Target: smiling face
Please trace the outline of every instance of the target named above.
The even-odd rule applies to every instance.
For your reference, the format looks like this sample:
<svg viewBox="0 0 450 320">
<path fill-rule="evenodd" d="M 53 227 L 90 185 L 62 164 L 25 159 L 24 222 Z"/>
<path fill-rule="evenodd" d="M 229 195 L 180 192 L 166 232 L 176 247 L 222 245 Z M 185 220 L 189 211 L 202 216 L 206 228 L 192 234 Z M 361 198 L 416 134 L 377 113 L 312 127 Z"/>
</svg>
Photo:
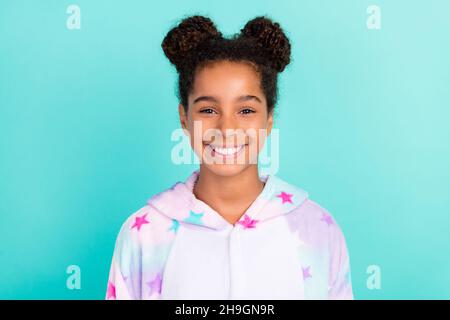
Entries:
<svg viewBox="0 0 450 320">
<path fill-rule="evenodd" d="M 251 64 L 244 62 L 221 61 L 207 64 L 196 73 L 192 92 L 189 94 L 187 114 L 181 104 L 179 105 L 180 123 L 190 136 L 191 144 L 196 154 L 201 160 L 201 166 L 206 166 L 211 171 L 218 175 L 225 176 L 235 175 L 243 171 L 250 166 L 257 166 L 257 155 L 264 145 L 265 137 L 269 135 L 273 124 L 273 112 L 268 113 L 266 99 L 260 85 L 261 81 L 259 75 Z"/>
</svg>

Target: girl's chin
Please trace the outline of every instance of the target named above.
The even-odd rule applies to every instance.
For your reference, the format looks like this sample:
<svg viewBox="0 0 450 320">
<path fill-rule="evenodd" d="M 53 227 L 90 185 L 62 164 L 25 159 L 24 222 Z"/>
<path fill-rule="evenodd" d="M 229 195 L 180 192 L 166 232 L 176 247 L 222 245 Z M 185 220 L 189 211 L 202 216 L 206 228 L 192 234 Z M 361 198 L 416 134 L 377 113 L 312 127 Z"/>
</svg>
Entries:
<svg viewBox="0 0 450 320">
<path fill-rule="evenodd" d="M 234 164 L 206 164 L 204 163 L 200 165 L 207 167 L 209 171 L 210 171 L 219 176 L 233 176 L 238 174 L 245 170 L 249 165 L 247 164 L 240 165 Z"/>
</svg>

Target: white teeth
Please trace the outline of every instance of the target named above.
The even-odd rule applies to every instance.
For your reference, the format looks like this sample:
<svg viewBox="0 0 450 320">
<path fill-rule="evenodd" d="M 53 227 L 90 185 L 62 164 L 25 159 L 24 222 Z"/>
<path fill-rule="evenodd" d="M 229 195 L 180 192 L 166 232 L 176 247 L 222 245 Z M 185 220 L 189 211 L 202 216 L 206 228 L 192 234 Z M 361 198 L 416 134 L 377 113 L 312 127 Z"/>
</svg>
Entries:
<svg viewBox="0 0 450 320">
<path fill-rule="evenodd" d="M 227 155 L 231 155 L 235 154 L 241 150 L 244 146 L 245 145 L 238 146 L 240 147 L 226 148 L 215 147 L 211 145 L 210 146 L 216 153 L 227 156 Z"/>
</svg>

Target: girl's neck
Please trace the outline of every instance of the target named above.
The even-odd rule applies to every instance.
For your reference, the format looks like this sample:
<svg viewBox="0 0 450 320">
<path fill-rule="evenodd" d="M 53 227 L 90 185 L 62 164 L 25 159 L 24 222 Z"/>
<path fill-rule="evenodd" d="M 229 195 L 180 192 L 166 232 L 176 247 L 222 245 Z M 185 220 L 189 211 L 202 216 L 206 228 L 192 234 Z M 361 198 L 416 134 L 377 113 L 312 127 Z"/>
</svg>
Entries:
<svg viewBox="0 0 450 320">
<path fill-rule="evenodd" d="M 197 182 L 194 186 L 193 192 L 196 198 L 204 202 L 220 214 L 229 222 L 234 224 L 263 190 L 264 186 L 264 182 L 260 180 L 257 165 L 252 165 L 239 174 L 231 176 L 220 176 L 215 174 L 205 167 L 201 166 Z"/>
</svg>

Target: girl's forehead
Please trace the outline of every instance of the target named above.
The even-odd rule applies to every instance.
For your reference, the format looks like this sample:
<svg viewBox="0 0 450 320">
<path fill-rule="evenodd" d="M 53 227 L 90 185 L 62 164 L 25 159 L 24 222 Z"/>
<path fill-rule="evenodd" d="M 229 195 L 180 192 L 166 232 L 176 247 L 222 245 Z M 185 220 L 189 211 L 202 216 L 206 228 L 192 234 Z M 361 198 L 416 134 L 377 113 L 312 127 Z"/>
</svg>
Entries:
<svg viewBox="0 0 450 320">
<path fill-rule="evenodd" d="M 247 63 L 243 62 L 220 61 L 206 65 L 197 71 L 194 79 L 193 94 L 218 94 L 222 95 L 231 94 L 237 94 L 237 91 L 243 91 L 239 94 L 261 94 L 260 77 L 259 75 L 253 67 Z"/>
</svg>

